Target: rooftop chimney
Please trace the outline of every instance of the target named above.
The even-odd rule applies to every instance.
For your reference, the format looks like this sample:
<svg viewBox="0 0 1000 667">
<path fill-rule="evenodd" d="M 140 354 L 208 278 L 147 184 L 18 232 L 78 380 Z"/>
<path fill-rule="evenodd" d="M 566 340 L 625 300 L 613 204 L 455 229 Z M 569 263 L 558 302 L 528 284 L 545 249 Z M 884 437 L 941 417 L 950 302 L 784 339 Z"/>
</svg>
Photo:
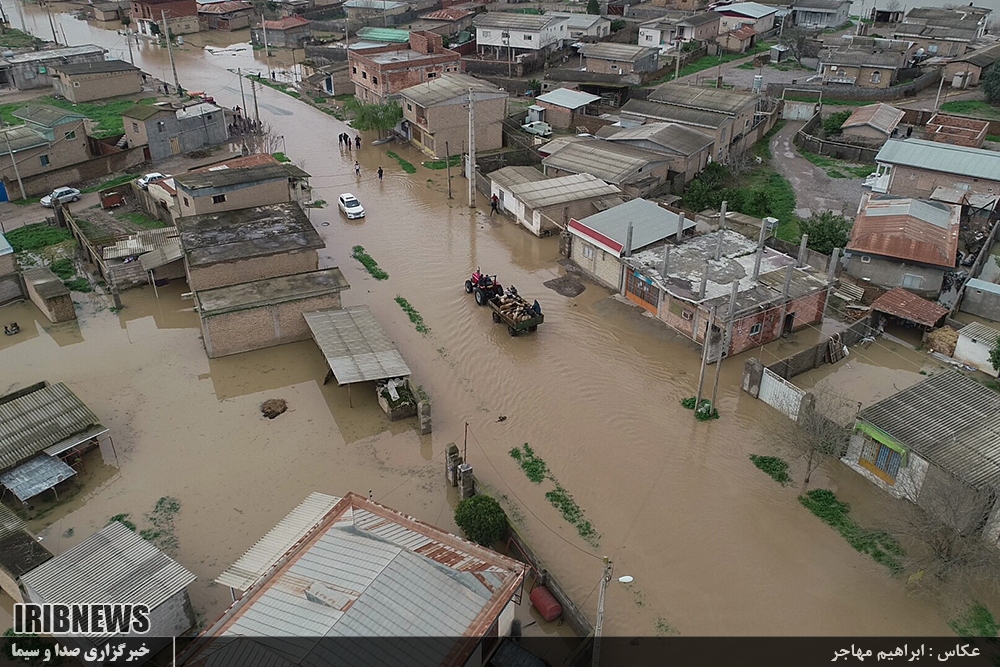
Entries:
<svg viewBox="0 0 1000 667">
<path fill-rule="evenodd" d="M 660 272 L 662 277 L 665 279 L 668 274 L 669 266 L 669 261 L 670 247 L 667 243 L 664 247 L 664 253 Z"/>
<path fill-rule="evenodd" d="M 625 244 L 623 252 L 623 257 L 630 257 L 632 252 L 633 232 L 633 223 L 629 221 L 627 232 Z"/>
<path fill-rule="evenodd" d="M 806 262 L 807 248 L 808 234 L 803 234 L 800 241 L 800 246 L 798 254 L 797 259 L 796 267 L 800 267 L 804 266 Z"/>
<path fill-rule="evenodd" d="M 676 240 L 679 244 L 683 238 L 683 234 L 685 223 L 685 215 L 683 212 L 678 215 L 678 226 L 676 234 Z"/>
<path fill-rule="evenodd" d="M 763 254 L 763 251 L 768 225 L 766 217 L 762 222 L 761 227 L 755 261 L 753 276 L 754 281 L 758 278 Z"/>
<path fill-rule="evenodd" d="M 703 271 L 699 291 L 699 300 L 704 298 L 706 290 L 708 277 L 709 265 L 709 261 L 705 260 L 703 264 Z"/>
<path fill-rule="evenodd" d="M 833 283 L 836 276 L 836 269 L 840 252 L 840 248 L 834 248 L 831 254 L 831 258 L 827 273 L 828 282 Z"/>
</svg>

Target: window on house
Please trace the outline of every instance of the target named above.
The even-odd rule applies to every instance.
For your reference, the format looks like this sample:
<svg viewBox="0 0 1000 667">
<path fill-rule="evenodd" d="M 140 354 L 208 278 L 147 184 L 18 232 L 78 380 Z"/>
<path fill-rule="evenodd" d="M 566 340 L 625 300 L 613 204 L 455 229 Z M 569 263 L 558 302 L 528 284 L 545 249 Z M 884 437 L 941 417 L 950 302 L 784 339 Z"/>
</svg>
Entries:
<svg viewBox="0 0 1000 667">
<path fill-rule="evenodd" d="M 356 67 L 352 67 L 352 72 L 353 74 L 357 74 L 357 67 L 355 66 Z"/>
<path fill-rule="evenodd" d="M 649 34 L 647 34 L 644 36 L 644 40 L 647 41 L 653 41 L 653 36 Z"/>
<path fill-rule="evenodd" d="M 526 41 L 532 41 L 532 35 L 525 34 L 524 36 L 523 34 L 523 39 Z"/>
<path fill-rule="evenodd" d="M 183 197 L 183 200 L 184 206 L 190 206 L 189 201 L 187 197 Z"/>
<path fill-rule="evenodd" d="M 160 120 L 157 124 L 158 132 L 161 133 L 165 132 L 165 122 L 161 121 Z"/>
<path fill-rule="evenodd" d="M 482 36 L 485 37 L 490 37 L 491 33 L 489 32 L 491 31 L 486 30 L 482 31 Z"/>
<path fill-rule="evenodd" d="M 588 245 L 583 245 L 583 254 L 584 258 L 589 259 L 593 259 L 595 255 L 594 248 Z"/>
<path fill-rule="evenodd" d="M 212 116 L 211 114 L 207 114 L 206 116 L 207 120 L 212 120 Z"/>
<path fill-rule="evenodd" d="M 684 309 L 681 313 L 682 319 L 689 321 L 693 320 L 694 315 L 693 311 L 688 309 Z"/>
<path fill-rule="evenodd" d="M 438 75 L 437 74 L 433 72 L 429 72 L 427 75 L 428 80 L 429 79 L 434 78 Z"/>
<path fill-rule="evenodd" d="M 39 158 L 42 167 L 43 166 L 49 166 L 50 162 L 49 157 L 48 155 L 43 155 L 39 156 Z"/>
<path fill-rule="evenodd" d="M 912 274 L 903 274 L 901 286 L 905 288 L 917 289 L 920 288 L 922 281 L 922 277 L 918 275 Z"/>
<path fill-rule="evenodd" d="M 867 264 L 871 262 L 871 257 L 869 256 L 861 256 L 861 263 L 863 263 Z"/>
<path fill-rule="evenodd" d="M 372 79 L 372 83 L 377 85 L 378 83 L 378 81 L 377 77 L 373 76 Z"/>
<path fill-rule="evenodd" d="M 139 131 L 138 124 L 134 122 L 132 124 L 132 128 L 134 132 L 138 132 Z"/>
<path fill-rule="evenodd" d="M 751 336 L 756 336 L 760 334 L 762 330 L 762 323 L 756 323 L 751 326 L 749 334 Z"/>
<path fill-rule="evenodd" d="M 363 79 L 367 80 L 368 76 L 367 77 L 367 72 L 363 71 L 362 74 L 362 79 Z"/>
<path fill-rule="evenodd" d="M 879 442 L 864 433 L 864 445 L 858 461 L 862 466 L 890 484 L 894 484 L 902 462 L 902 455 L 897 451 Z"/>
<path fill-rule="evenodd" d="M 226 200 L 226 195 L 224 194 L 219 194 L 221 195 L 216 195 L 212 197 L 212 200 L 213 204 L 217 204 L 224 203 Z"/>
<path fill-rule="evenodd" d="M 66 132 L 64 135 L 65 140 L 70 140 L 68 141 L 74 140 L 76 139 L 76 135 L 75 131 L 69 131 L 71 132 Z"/>
<path fill-rule="evenodd" d="M 408 111 L 412 111 L 413 110 L 412 105 L 413 104 L 407 103 L 407 109 Z"/>
<path fill-rule="evenodd" d="M 874 83 L 879 83 L 881 78 L 881 73 L 878 71 L 874 71 L 871 75 L 871 82 Z"/>
<path fill-rule="evenodd" d="M 938 45 L 934 44 L 935 43 L 932 43 L 928 44 L 928 49 L 927 49 L 929 53 L 937 53 L 938 49 Z"/>
</svg>

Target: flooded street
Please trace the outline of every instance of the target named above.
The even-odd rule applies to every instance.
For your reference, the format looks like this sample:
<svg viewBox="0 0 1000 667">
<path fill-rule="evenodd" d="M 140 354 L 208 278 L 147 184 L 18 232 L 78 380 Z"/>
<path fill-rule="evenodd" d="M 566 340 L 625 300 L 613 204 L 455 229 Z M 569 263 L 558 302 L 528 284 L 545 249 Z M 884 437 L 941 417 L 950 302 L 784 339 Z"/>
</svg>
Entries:
<svg viewBox="0 0 1000 667">
<path fill-rule="evenodd" d="M 464 423 L 469 422 L 468 460 L 491 491 L 506 496 L 525 535 L 577 603 L 593 617 L 604 554 L 614 559 L 616 576 L 632 575 L 635 583 L 609 587 L 605 631 L 610 634 L 654 634 L 672 628 L 684 635 L 943 635 L 949 629 L 929 603 L 910 597 L 886 569 L 859 553 L 797 502 L 798 486 L 781 487 L 751 465 L 747 455 L 782 453 L 795 436 L 787 419 L 738 390 L 745 356 L 725 362 L 716 422 L 698 423 L 679 401 L 695 393 L 700 355 L 690 344 L 591 283 L 579 297 L 565 299 L 542 283 L 563 276 L 556 238 L 539 240 L 508 222 L 468 209 L 466 180 L 454 178 L 454 200 L 447 200 L 446 173 L 422 168 L 408 176 L 366 135 L 360 180 L 353 175 L 354 153 L 341 155 L 335 141 L 344 124 L 275 90 L 258 91 L 261 115 L 286 139 L 287 155 L 311 173 L 315 197 L 334 203 L 341 192 L 356 193 L 369 213 L 364 222 L 346 221 L 334 207 L 309 212 L 327 243 L 321 266 L 340 266 L 351 284 L 344 305 L 368 304 L 433 400 L 434 434 L 418 437 L 414 419 L 390 424 L 379 410 L 371 388 L 354 388 L 352 409 L 345 388 L 321 384 L 327 368 L 315 344 L 306 342 L 210 361 L 205 355 L 195 314 L 181 284 L 123 292 L 124 310 L 113 314 L 102 300 L 78 294 L 80 321 L 69 325 L 49 325 L 30 303 L 4 309 L 6 319 L 21 322 L 25 334 L 0 342 L 0 389 L 5 391 L 39 381 L 64 382 L 110 427 L 121 462 L 120 470 L 100 468 L 80 493 L 31 525 L 57 553 L 82 540 L 120 512 L 142 517 L 162 495 L 178 498 L 176 559 L 200 577 L 189 590 L 203 622 L 224 610 L 230 592 L 209 582 L 313 490 L 333 494 L 372 492 L 375 500 L 457 533 L 443 472 L 443 451 L 450 441 L 463 445 Z M 462 283 L 478 265 L 542 304 L 547 320 L 533 336 L 512 338 L 463 292 Z M 211 94 L 224 106 L 242 105 L 235 67 L 262 69 L 251 50 L 216 56 L 190 44 L 175 54 L 181 85 Z M 532 484 L 507 452 L 528 442 L 600 534 L 595 549 L 544 498 L 552 483 Z M 71 43 L 102 43 L 121 58 L 124 38 L 61 13 L 56 19 Z M 831 462 L 822 475 L 845 501 L 862 503 L 877 492 L 854 473 Z M 160 78 L 170 79 L 166 50 L 143 43 L 135 63 Z M 5 11 L 41 37 L 49 35 L 46 15 L 6 0 Z M 360 243 L 391 277 L 374 281 L 349 254 Z M 431 329 L 427 336 L 417 333 L 393 297 L 405 296 Z M 287 399 L 290 411 L 272 421 L 260 417 L 259 404 L 270 397 Z M 391 149 L 418 166 L 421 159 L 416 150 L 393 143 Z M 383 183 L 374 174 L 380 165 L 387 171 Z"/>
</svg>

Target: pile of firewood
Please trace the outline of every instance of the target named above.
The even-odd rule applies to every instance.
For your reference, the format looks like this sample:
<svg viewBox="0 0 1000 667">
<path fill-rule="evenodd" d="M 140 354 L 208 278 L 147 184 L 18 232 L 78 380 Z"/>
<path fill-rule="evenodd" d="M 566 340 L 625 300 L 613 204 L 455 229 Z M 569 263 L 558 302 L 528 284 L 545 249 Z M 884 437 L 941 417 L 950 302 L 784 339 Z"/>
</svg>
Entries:
<svg viewBox="0 0 1000 667">
<path fill-rule="evenodd" d="M 533 318 L 537 315 L 532 309 L 531 304 L 518 295 L 508 294 L 500 297 L 499 310 L 502 314 L 516 322 L 524 322 Z"/>
</svg>

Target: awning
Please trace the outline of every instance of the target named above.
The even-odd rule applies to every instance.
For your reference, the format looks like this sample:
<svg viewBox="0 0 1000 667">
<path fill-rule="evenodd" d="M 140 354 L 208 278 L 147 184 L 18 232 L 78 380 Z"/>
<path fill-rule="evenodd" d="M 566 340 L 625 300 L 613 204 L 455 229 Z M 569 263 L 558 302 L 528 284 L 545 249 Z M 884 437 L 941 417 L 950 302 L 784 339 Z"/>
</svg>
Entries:
<svg viewBox="0 0 1000 667">
<path fill-rule="evenodd" d="M 408 376 L 412 373 L 398 351 L 377 322 L 367 306 L 354 306 L 347 308 L 312 312 L 303 314 L 316 342 L 326 359 L 339 385 Z"/>
<path fill-rule="evenodd" d="M 30 499 L 66 480 L 76 475 L 76 471 L 61 460 L 47 454 L 42 454 L 0 476 L 0 483 L 14 494 L 21 502 L 26 502 Z"/>
<path fill-rule="evenodd" d="M 940 305 L 917 296 L 901 288 L 894 288 L 877 299 L 871 305 L 872 310 L 904 319 L 928 327 L 934 327 L 948 313 L 948 309 Z"/>
<path fill-rule="evenodd" d="M 109 428 L 97 424 L 88 429 L 52 445 L 43 451 L 50 456 L 58 456 L 76 446 L 103 435 L 109 432 Z"/>
<path fill-rule="evenodd" d="M 149 271 L 180 259 L 183 255 L 179 239 L 174 238 L 169 240 L 167 244 L 150 252 L 144 254 L 139 257 L 140 264 L 145 272 Z"/>
</svg>

